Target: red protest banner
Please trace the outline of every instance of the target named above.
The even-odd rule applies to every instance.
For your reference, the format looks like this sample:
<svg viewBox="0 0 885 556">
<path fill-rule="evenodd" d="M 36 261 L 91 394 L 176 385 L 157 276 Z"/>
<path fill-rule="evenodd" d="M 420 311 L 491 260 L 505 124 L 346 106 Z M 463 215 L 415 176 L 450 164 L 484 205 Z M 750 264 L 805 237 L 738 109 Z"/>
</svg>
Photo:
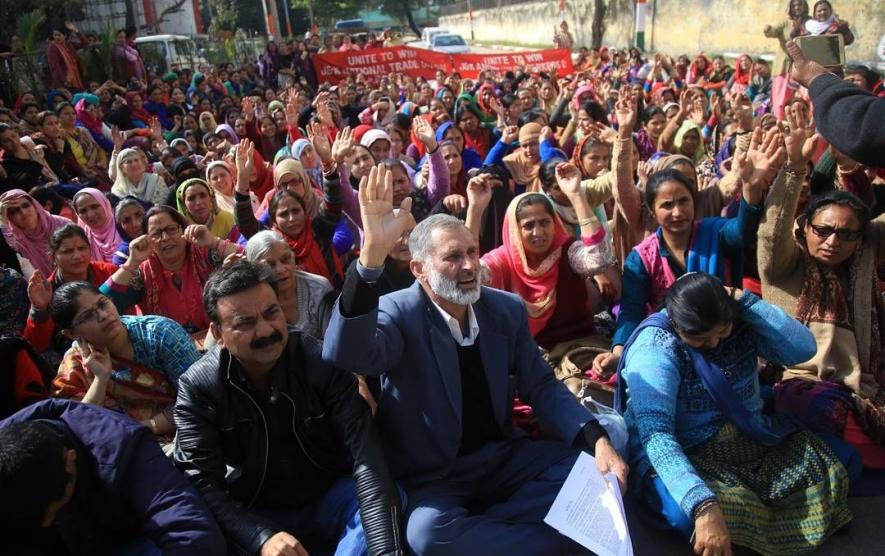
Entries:
<svg viewBox="0 0 885 556">
<path fill-rule="evenodd" d="M 392 73 L 404 73 L 413 77 L 434 78 L 436 69 L 442 69 L 448 72 L 450 68 L 450 57 L 445 54 L 428 50 L 402 46 L 358 51 L 319 54 L 312 56 L 318 82 L 338 83 L 352 71 L 376 78 Z"/>
<path fill-rule="evenodd" d="M 555 70 L 558 75 L 562 76 L 573 72 L 573 65 L 570 51 L 566 49 L 549 49 L 545 50 L 506 53 L 480 54 L 456 54 L 451 56 L 453 72 L 459 72 L 463 78 L 476 78 L 482 70 L 490 69 L 504 72 L 513 70 L 518 66 L 548 72 Z"/>
</svg>

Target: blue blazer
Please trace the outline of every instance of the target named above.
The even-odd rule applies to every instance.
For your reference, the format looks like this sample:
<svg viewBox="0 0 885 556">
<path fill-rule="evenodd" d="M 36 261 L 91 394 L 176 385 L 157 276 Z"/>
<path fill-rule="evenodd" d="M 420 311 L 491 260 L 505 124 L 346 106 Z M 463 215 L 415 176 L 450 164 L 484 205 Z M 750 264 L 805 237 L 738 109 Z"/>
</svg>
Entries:
<svg viewBox="0 0 885 556">
<path fill-rule="evenodd" d="M 340 368 L 364 375 L 381 377 L 381 389 L 376 416 L 379 422 L 388 462 L 395 477 L 408 482 L 421 482 L 445 475 L 457 456 L 461 443 L 462 398 L 457 346 L 446 323 L 419 283 L 415 282 L 411 287 L 381 297 L 378 308 L 362 316 L 345 318 L 336 304 L 325 338 L 323 356 L 326 361 Z M 480 299 L 473 306 L 479 330 L 478 339 L 496 421 L 506 438 L 513 433 L 510 418 L 515 389 L 523 401 L 532 406 L 536 416 L 565 442 L 571 444 L 582 428 L 593 416 L 554 375 L 529 332 L 526 309 L 521 299 L 507 292 L 483 287 Z"/>
</svg>

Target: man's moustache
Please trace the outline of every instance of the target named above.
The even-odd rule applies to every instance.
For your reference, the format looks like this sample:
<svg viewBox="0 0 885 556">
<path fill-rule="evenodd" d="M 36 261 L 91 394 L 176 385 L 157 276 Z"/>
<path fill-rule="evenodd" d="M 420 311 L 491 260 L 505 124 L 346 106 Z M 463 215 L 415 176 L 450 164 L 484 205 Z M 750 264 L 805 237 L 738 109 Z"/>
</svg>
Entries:
<svg viewBox="0 0 885 556">
<path fill-rule="evenodd" d="M 280 343 L 283 339 L 282 334 L 276 330 L 274 333 L 269 336 L 253 340 L 250 344 L 251 348 L 256 350 L 265 348 L 275 343 Z"/>
</svg>

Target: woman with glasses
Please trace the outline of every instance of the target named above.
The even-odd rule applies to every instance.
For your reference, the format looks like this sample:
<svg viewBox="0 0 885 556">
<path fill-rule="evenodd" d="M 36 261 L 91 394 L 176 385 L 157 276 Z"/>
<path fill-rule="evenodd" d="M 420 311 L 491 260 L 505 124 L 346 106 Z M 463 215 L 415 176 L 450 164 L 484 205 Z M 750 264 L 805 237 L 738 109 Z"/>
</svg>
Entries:
<svg viewBox="0 0 885 556">
<path fill-rule="evenodd" d="M 876 271 L 885 256 L 885 216 L 870 222 L 870 208 L 853 194 L 845 191 L 832 191 L 810 199 L 803 215 L 795 216 L 808 166 L 808 157 L 788 144 L 789 165 L 785 177 L 774 184 L 766 200 L 764 217 L 758 233 L 758 267 L 764 297 L 810 328 L 817 341 L 816 355 L 806 361 L 790 366 L 774 390 L 777 410 L 794 413 L 810 430 L 838 435 L 858 448 L 867 467 L 885 468 L 885 324 L 885 306 Z M 801 138 L 801 129 L 794 132 Z"/>
<path fill-rule="evenodd" d="M 144 314 L 163 315 L 179 323 L 192 335 L 208 330 L 209 322 L 202 301 L 202 289 L 210 273 L 217 268 L 228 255 L 239 252 L 243 249 L 230 241 L 217 238 L 203 225 L 189 225 L 183 216 L 171 207 L 163 205 L 151 208 L 145 215 L 142 226 L 143 235 L 131 241 L 129 258 L 100 288 L 102 293 L 110 297 L 118 307 L 126 309 L 138 303 Z"/>
<path fill-rule="evenodd" d="M 168 187 L 162 177 L 157 174 L 147 172 L 146 158 L 142 152 L 135 148 L 125 148 L 115 158 L 116 173 L 115 180 L 110 192 L 120 198 L 129 195 L 133 196 L 148 204 L 157 204 L 165 202 L 168 195 Z"/>
<path fill-rule="evenodd" d="M 54 231 L 71 222 L 65 218 L 51 214 L 31 196 L 21 189 L 12 189 L 0 195 L 0 228 L 6 241 L 17 253 L 30 262 L 33 267 L 47 276 L 53 272 L 55 265 L 49 253 L 49 241 Z"/>
<path fill-rule="evenodd" d="M 136 316 L 121 316 L 112 301 L 87 282 L 78 281 L 67 283 L 58 288 L 52 296 L 50 311 L 58 329 L 74 343 L 64 356 L 50 390 L 54 397 L 68 398 L 121 411 L 148 427 L 156 435 L 170 441 L 175 429 L 172 413 L 179 378 L 200 356 L 191 338 L 181 326 L 168 318 L 154 315 Z"/>
</svg>

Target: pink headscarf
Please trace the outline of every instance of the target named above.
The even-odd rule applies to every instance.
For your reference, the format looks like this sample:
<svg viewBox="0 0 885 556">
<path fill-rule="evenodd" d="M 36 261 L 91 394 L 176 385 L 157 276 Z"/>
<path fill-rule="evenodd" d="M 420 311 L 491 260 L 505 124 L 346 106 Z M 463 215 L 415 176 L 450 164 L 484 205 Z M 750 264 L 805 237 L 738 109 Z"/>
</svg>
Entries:
<svg viewBox="0 0 885 556">
<path fill-rule="evenodd" d="M 53 232 L 71 221 L 66 218 L 50 214 L 43 207 L 24 191 L 20 189 L 12 189 L 0 195 L 0 204 L 4 205 L 10 201 L 25 198 L 30 201 L 36 212 L 38 220 L 36 229 L 31 232 L 26 232 L 13 225 L 8 219 L 4 208 L 3 219 L 6 225 L 3 229 L 3 234 L 8 243 L 23 256 L 29 260 L 34 267 L 47 277 L 51 274 L 55 267 L 49 253 L 49 240 Z"/>
<path fill-rule="evenodd" d="M 596 101 L 596 95 L 594 86 L 589 84 L 585 84 L 577 88 L 574 94 L 573 99 L 573 103 L 576 109 L 580 109 L 581 105 L 580 99 L 583 94 L 590 93 L 592 98 L 588 100 Z"/>
<path fill-rule="evenodd" d="M 74 197 L 74 204 L 80 196 L 87 194 L 97 201 L 106 217 L 105 224 L 100 228 L 92 228 L 78 216 L 78 225 L 84 229 L 89 240 L 91 251 L 91 260 L 111 262 L 116 249 L 123 241 L 115 225 L 114 213 L 108 200 L 103 193 L 96 189 L 87 187 L 80 190 Z"/>
</svg>

